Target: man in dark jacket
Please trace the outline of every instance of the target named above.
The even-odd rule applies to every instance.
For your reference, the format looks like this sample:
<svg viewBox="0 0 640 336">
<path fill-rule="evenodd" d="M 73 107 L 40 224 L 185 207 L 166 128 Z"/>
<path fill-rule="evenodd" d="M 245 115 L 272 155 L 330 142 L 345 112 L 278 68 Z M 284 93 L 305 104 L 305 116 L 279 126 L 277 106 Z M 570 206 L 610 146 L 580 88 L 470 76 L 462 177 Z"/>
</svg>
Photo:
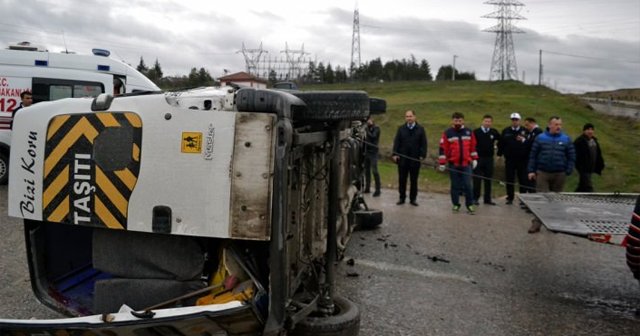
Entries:
<svg viewBox="0 0 640 336">
<path fill-rule="evenodd" d="M 375 185 L 375 191 L 372 197 L 376 197 L 380 196 L 380 187 L 381 189 L 380 177 L 377 164 L 379 149 L 380 128 L 375 123 L 371 116 L 367 119 L 365 153 L 365 184 L 364 193 L 370 193 L 371 175 L 373 173 Z"/>
<path fill-rule="evenodd" d="M 498 146 L 498 156 L 504 155 L 505 159 L 505 165 L 506 185 L 507 197 L 506 204 L 512 204 L 515 196 L 515 180 L 517 175 L 520 193 L 526 193 L 529 185 L 527 178 L 528 145 L 526 141 L 527 137 L 527 130 L 520 125 L 521 117 L 519 113 L 515 112 L 510 115 L 512 125 L 504 129 L 502 132 Z"/>
<path fill-rule="evenodd" d="M 574 143 L 576 154 L 576 160 L 575 167 L 579 174 L 579 183 L 576 192 L 593 192 L 594 190 L 591 178 L 593 172 L 600 175 L 605 166 L 600 147 L 596 137 L 594 135 L 595 130 L 593 124 L 588 123 L 583 126 L 583 134 L 576 139 Z"/>
<path fill-rule="evenodd" d="M 405 113 L 405 124 L 399 127 L 394 139 L 393 154 L 392 159 L 398 165 L 399 181 L 399 198 L 398 205 L 404 204 L 406 197 L 406 189 L 407 177 L 410 177 L 410 203 L 415 206 L 418 206 L 417 200 L 418 186 L 418 179 L 421 162 L 426 156 L 427 152 L 427 139 L 425 129 L 416 122 L 416 116 L 414 110 L 407 110 Z"/>
<path fill-rule="evenodd" d="M 29 91 L 24 91 L 20 93 L 21 101 L 21 102 L 19 106 L 13 110 L 12 117 L 10 125 L 10 129 L 12 129 L 13 123 L 13 119 L 14 121 L 17 112 L 22 109 L 22 108 L 31 106 L 33 103 L 33 96 L 31 92 Z"/>
<path fill-rule="evenodd" d="M 487 114 L 483 118 L 481 126 L 473 131 L 476 139 L 476 149 L 478 156 L 478 162 L 477 166 L 474 170 L 473 184 L 474 202 L 478 206 L 481 193 L 482 182 L 484 179 L 484 194 L 483 198 L 485 204 L 496 205 L 492 200 L 491 193 L 492 180 L 494 168 L 494 148 L 499 141 L 500 135 L 496 129 L 491 127 L 493 119 L 492 116 Z"/>
<path fill-rule="evenodd" d="M 527 117 L 524 122 L 524 126 L 527 130 L 527 142 L 529 146 L 529 150 L 533 143 L 533 141 L 539 134 L 543 133 L 543 131 L 538 125 L 536 119 L 531 117 Z"/>
<path fill-rule="evenodd" d="M 524 121 L 524 126 L 527 130 L 527 134 L 525 143 L 527 144 L 527 151 L 526 155 L 527 157 L 527 161 L 534 141 L 537 136 L 543 133 L 542 129 L 538 125 L 535 119 L 531 117 L 527 117 Z M 535 193 L 537 188 L 535 180 L 528 180 L 528 187 L 525 191 L 529 193 Z M 525 206 L 523 202 L 520 202 L 520 205 L 523 209 Z"/>
</svg>

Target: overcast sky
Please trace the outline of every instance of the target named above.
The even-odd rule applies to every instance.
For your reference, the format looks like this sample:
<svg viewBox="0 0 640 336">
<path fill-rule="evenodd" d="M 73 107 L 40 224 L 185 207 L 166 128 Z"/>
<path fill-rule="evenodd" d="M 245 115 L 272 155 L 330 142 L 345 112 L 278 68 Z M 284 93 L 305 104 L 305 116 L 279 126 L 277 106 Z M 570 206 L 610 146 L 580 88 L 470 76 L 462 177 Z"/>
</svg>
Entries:
<svg viewBox="0 0 640 336">
<path fill-rule="evenodd" d="M 348 67 L 351 55 L 353 16 L 356 1 L 333 0 L 313 1 L 259 1 L 255 0 L 229 1 L 75 0 L 0 0 L 0 45 L 26 40 L 42 45 L 51 51 L 67 50 L 85 54 L 95 47 L 109 49 L 113 56 L 136 66 L 141 56 L 149 66 L 158 58 L 165 75 L 185 75 L 193 67 L 204 67 L 215 77 L 221 76 L 224 68 L 233 72 L 246 70 L 241 50 L 243 41 L 247 48 L 258 48 L 261 42 L 269 57 L 281 57 L 286 43 L 290 49 L 299 50 L 302 46 L 312 59 L 337 66 Z M 538 83 L 539 50 L 543 50 L 544 82 L 549 86 L 563 92 L 578 92 L 640 87 L 640 0 L 525 0 L 520 14 L 527 19 L 516 22 L 525 34 L 513 34 L 519 77 L 529 83 Z M 360 13 L 360 46 L 363 63 L 379 56 L 383 62 L 415 56 L 418 60 L 425 59 L 430 63 L 434 77 L 440 65 L 451 65 L 456 54 L 456 67 L 459 71 L 474 72 L 479 80 L 488 80 L 496 34 L 482 31 L 497 24 L 497 20 L 481 17 L 494 11 L 496 7 L 477 0 L 360 0 L 357 5 Z"/>
</svg>

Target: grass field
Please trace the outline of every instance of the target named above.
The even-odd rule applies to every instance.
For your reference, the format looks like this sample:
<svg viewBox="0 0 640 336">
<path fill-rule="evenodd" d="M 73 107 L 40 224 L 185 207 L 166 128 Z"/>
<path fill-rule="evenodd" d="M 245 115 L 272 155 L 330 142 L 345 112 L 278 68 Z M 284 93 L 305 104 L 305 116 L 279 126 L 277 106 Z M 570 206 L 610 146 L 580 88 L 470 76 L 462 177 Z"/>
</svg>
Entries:
<svg viewBox="0 0 640 336">
<path fill-rule="evenodd" d="M 404 121 L 404 110 L 411 109 L 416 111 L 418 122 L 426 128 L 428 139 L 428 158 L 421 172 L 419 185 L 421 190 L 444 192 L 449 190 L 448 176 L 433 169 L 438 155 L 438 141 L 444 129 L 449 126 L 452 112 L 461 112 L 465 114 L 466 127 L 477 128 L 484 114 L 491 114 L 494 118 L 494 127 L 500 131 L 510 125 L 509 114 L 517 111 L 524 117 L 535 117 L 542 128 L 546 126 L 547 119 L 554 114 L 563 118 L 564 131 L 574 139 L 581 134 L 583 125 L 587 122 L 593 123 L 602 149 L 606 167 L 601 177 L 594 174 L 594 186 L 597 192 L 640 192 L 640 121 L 608 116 L 593 111 L 574 96 L 564 95 L 545 87 L 528 86 L 518 82 L 495 82 L 459 81 L 455 82 L 404 82 L 362 83 L 314 86 L 304 86 L 303 90 L 330 89 L 366 90 L 370 96 L 387 99 L 387 113 L 376 117 L 376 121 L 381 128 L 380 156 L 380 168 L 384 187 L 396 188 L 397 174 L 395 166 L 390 160 L 393 138 L 397 129 Z M 504 164 L 499 158 L 496 162 L 496 179 L 504 180 Z M 569 177 L 565 191 L 574 191 L 577 184 L 577 172 Z M 505 194 L 505 189 L 496 183 L 493 189 L 496 197 Z"/>
</svg>

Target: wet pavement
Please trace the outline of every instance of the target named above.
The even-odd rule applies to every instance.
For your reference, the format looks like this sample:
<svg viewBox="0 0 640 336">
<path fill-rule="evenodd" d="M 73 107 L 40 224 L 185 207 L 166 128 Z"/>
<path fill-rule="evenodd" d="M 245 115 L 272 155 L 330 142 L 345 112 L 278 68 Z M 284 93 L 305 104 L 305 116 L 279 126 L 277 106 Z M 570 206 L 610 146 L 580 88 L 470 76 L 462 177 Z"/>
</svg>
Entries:
<svg viewBox="0 0 640 336">
<path fill-rule="evenodd" d="M 418 200 L 420 206 L 396 205 L 397 192 L 384 189 L 381 198 L 367 197 L 370 207 L 384 210 L 384 223 L 376 230 L 355 232 L 343 261 L 338 268 L 338 292 L 356 302 L 361 310 L 362 318 L 360 335 L 640 335 L 640 317 L 635 317 L 635 310 L 640 307 L 640 286 L 625 266 L 625 250 L 618 246 L 595 243 L 582 238 L 552 233 L 544 229 L 538 234 L 527 234 L 532 216 L 515 205 L 506 206 L 503 200 L 497 200 L 498 206 L 479 205 L 476 215 L 452 213 L 448 195 L 420 193 Z M 49 318 L 57 316 L 36 301 L 30 289 L 21 221 L 7 217 L 7 187 L 0 185 L 0 285 L 0 318 Z M 353 267 L 346 263 L 353 258 Z"/>
<path fill-rule="evenodd" d="M 355 232 L 345 260 L 353 259 L 353 267 L 344 262 L 340 265 L 340 292 L 360 305 L 362 317 L 361 335 L 640 335 L 640 317 L 635 316 L 636 309 L 640 307 L 640 285 L 632 276 L 625 263 L 625 250 L 618 246 L 595 243 L 583 238 L 553 233 L 544 229 L 538 234 L 527 234 L 532 216 L 515 205 L 505 205 L 504 199 L 496 200 L 498 206 L 480 205 L 475 215 L 452 212 L 448 194 L 419 194 L 418 208 L 408 204 L 397 206 L 397 191 L 384 190 L 381 198 L 366 197 L 370 207 L 384 210 L 384 222 L 378 230 Z"/>
<path fill-rule="evenodd" d="M 0 185 L 0 318 L 17 318 L 21 319 L 38 318 L 55 318 L 60 316 L 39 303 L 32 292 L 29 276 L 28 265 L 26 261 L 26 255 L 23 224 L 22 220 L 8 216 L 7 212 L 8 198 L 8 190 L 7 185 Z"/>
</svg>

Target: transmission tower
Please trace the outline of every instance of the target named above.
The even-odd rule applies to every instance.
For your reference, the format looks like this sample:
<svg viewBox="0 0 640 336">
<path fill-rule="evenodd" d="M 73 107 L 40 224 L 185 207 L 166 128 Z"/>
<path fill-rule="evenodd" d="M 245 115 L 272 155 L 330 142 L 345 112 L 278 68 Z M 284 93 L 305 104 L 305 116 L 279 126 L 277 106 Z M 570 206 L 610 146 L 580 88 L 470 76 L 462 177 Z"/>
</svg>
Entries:
<svg viewBox="0 0 640 336">
<path fill-rule="evenodd" d="M 354 71 L 360 67 L 361 63 L 360 38 L 359 15 L 359 11 L 356 4 L 356 8 L 354 12 L 353 26 L 352 41 L 351 55 L 350 72 L 350 77 L 353 77 Z"/>
<path fill-rule="evenodd" d="M 490 80 L 507 80 L 518 79 L 518 73 L 512 34 L 517 33 L 524 33 L 524 31 L 515 27 L 513 21 L 516 20 L 524 20 L 525 18 L 519 14 L 524 4 L 516 0 L 490 0 L 483 3 L 495 6 L 495 11 L 481 17 L 486 18 L 498 19 L 498 24 L 483 31 L 496 33 L 496 37 L 490 72 Z"/>
<path fill-rule="evenodd" d="M 245 59 L 247 73 L 255 75 L 259 77 L 258 70 L 258 66 L 261 57 L 263 53 L 268 53 L 268 51 L 263 49 L 261 42 L 260 47 L 256 49 L 247 49 L 243 41 L 242 45 L 242 49 L 236 53 L 242 53 Z"/>
<path fill-rule="evenodd" d="M 282 50 L 281 53 L 285 53 L 287 62 L 289 66 L 287 76 L 290 80 L 298 78 L 301 76 L 302 70 L 301 64 L 304 62 L 304 56 L 310 54 L 304 51 L 304 43 L 300 50 L 292 50 L 288 48 L 288 45 L 285 41 L 285 50 Z"/>
</svg>

